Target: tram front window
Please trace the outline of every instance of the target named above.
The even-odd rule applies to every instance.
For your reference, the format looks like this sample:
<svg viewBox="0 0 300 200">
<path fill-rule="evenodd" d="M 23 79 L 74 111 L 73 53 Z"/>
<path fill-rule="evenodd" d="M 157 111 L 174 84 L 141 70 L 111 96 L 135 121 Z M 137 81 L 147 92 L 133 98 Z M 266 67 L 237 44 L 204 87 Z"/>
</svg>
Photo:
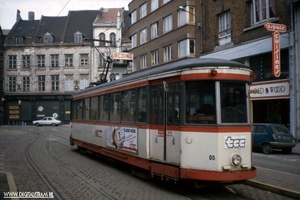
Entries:
<svg viewBox="0 0 300 200">
<path fill-rule="evenodd" d="M 247 101 L 246 92 L 246 84 L 244 83 L 221 82 L 220 84 L 221 112 L 221 123 L 247 123 L 247 106 L 246 99 Z"/>
<path fill-rule="evenodd" d="M 206 81 L 195 81 L 187 82 L 186 85 L 186 123 L 209 124 L 216 124 L 216 106 L 215 99 L 216 101 L 215 94 L 215 83 L 214 81 L 210 81 L 204 80 Z"/>
</svg>

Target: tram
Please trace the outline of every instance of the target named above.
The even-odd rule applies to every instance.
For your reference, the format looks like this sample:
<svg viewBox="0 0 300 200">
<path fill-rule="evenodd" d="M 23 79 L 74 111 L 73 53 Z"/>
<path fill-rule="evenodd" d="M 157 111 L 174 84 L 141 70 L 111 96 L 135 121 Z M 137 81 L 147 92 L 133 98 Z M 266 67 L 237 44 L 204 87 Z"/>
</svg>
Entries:
<svg viewBox="0 0 300 200">
<path fill-rule="evenodd" d="M 209 182 L 235 182 L 255 178 L 256 170 L 251 164 L 251 129 L 249 108 L 248 85 L 251 81 L 252 71 L 248 66 L 236 62 L 219 59 L 194 58 L 171 63 L 155 68 L 151 68 L 135 72 L 118 80 L 101 84 L 81 90 L 73 95 L 71 102 L 70 145 L 78 145 L 78 148 L 106 156 L 113 159 L 126 163 L 136 172 L 141 169 L 152 177 L 159 177 L 163 180 L 192 180 L 196 183 Z"/>
</svg>

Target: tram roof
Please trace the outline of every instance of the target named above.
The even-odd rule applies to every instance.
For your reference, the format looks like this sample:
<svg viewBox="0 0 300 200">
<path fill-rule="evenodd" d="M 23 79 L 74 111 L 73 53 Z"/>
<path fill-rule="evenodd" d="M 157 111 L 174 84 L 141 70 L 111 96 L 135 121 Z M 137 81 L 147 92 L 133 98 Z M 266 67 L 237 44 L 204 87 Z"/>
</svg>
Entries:
<svg viewBox="0 0 300 200">
<path fill-rule="evenodd" d="M 79 95 L 86 92 L 94 90 L 97 88 L 100 88 L 110 86 L 131 80 L 140 79 L 140 78 L 152 76 L 156 74 L 163 73 L 171 71 L 176 71 L 190 68 L 207 67 L 221 67 L 223 66 L 235 68 L 243 68 L 250 69 L 250 67 L 241 63 L 240 63 L 233 61 L 223 59 L 209 58 L 194 58 L 190 59 L 187 59 L 174 62 L 163 65 L 160 66 L 134 72 L 124 77 L 117 80 L 89 87 L 85 89 L 79 91 L 74 94 L 74 96 Z"/>
</svg>

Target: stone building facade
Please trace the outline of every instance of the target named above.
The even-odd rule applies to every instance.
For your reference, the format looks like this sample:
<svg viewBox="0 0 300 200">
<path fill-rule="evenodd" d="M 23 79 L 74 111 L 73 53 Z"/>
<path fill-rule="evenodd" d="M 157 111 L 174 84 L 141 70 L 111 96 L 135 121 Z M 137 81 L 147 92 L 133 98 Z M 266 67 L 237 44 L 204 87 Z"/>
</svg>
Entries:
<svg viewBox="0 0 300 200">
<path fill-rule="evenodd" d="M 22 20 L 19 10 L 17 13 L 17 20 L 6 38 L 4 45 L 5 49 L 4 54 L 4 106 L 5 104 L 4 121 L 5 124 L 17 124 L 21 122 L 25 122 L 29 124 L 34 120 L 47 116 L 53 116 L 61 120 L 65 123 L 68 123 L 70 119 L 70 99 L 73 93 L 84 88 L 89 87 L 91 82 L 96 82 L 104 66 L 100 66 L 100 57 L 97 48 L 101 48 L 93 40 L 99 39 L 95 31 L 97 28 L 97 19 L 101 16 L 103 20 L 108 21 L 114 18 L 111 26 L 108 31 L 113 34 L 117 33 L 116 26 L 117 14 L 115 10 L 119 11 L 120 16 L 123 16 L 124 8 L 114 9 L 109 18 L 103 17 L 102 13 L 103 9 L 97 10 L 69 11 L 68 16 L 58 17 L 51 17 L 43 16 L 38 20 L 34 20 L 34 12 L 29 12 L 28 20 Z M 121 38 L 112 37 L 107 39 L 113 42 L 117 40 L 121 41 Z M 112 52 L 116 51 L 116 45 L 110 45 L 109 48 Z M 124 26 L 123 20 L 120 18 L 120 27 Z M 127 63 L 121 66 L 127 69 Z M 109 13 L 111 10 L 105 10 Z M 112 67 L 109 71 L 111 74 Z M 121 37 L 122 33 L 118 36 Z"/>
</svg>

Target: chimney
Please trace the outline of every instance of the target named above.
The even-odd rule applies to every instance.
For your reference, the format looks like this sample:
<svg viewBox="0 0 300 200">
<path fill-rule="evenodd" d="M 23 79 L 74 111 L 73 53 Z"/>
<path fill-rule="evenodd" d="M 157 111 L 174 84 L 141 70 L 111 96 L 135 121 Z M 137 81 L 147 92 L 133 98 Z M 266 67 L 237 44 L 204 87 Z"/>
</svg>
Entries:
<svg viewBox="0 0 300 200">
<path fill-rule="evenodd" d="M 34 12 L 33 11 L 29 11 L 28 14 L 28 19 L 29 21 L 33 21 L 34 19 Z"/>
<path fill-rule="evenodd" d="M 18 21 L 22 20 L 20 13 L 20 10 L 17 10 L 16 21 L 16 22 L 20 22 Z"/>
</svg>

